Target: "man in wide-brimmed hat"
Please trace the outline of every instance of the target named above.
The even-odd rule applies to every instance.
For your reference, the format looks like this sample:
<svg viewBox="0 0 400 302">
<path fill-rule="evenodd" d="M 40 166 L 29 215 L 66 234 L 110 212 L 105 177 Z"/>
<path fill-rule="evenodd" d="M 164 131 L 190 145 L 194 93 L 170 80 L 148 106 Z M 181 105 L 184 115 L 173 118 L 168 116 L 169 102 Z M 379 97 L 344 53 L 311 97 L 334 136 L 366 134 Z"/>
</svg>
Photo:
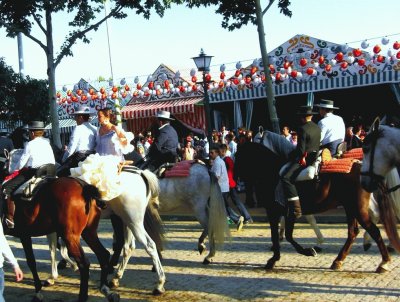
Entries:
<svg viewBox="0 0 400 302">
<path fill-rule="evenodd" d="M 289 215 L 293 215 L 297 218 L 301 217 L 301 207 L 298 194 L 295 185 L 295 181 L 299 173 L 306 167 L 314 163 L 317 157 L 320 144 L 321 132 L 320 128 L 312 120 L 313 115 L 318 114 L 312 111 L 312 107 L 306 106 L 302 106 L 297 113 L 301 120 L 302 126 L 297 130 L 298 140 L 296 147 L 289 155 L 290 164 L 286 168 L 281 174 L 281 182 L 282 180 L 284 194 L 288 201 L 289 210 Z"/>
<path fill-rule="evenodd" d="M 28 124 L 27 128 L 29 132 L 30 141 L 26 144 L 17 169 L 20 170 L 19 174 L 15 177 L 7 181 L 3 186 L 3 196 L 7 203 L 8 213 L 6 216 L 6 223 L 9 228 L 14 228 L 14 217 L 15 205 L 11 197 L 12 193 L 21 185 L 27 181 L 35 175 L 38 168 L 47 164 L 55 164 L 54 154 L 50 144 L 49 140 L 43 137 L 45 126 L 42 121 L 33 121 Z"/>
<path fill-rule="evenodd" d="M 142 169 L 148 169 L 153 171 L 160 167 L 164 163 L 171 163 L 176 162 L 177 156 L 177 150 L 179 143 L 178 137 L 177 133 L 174 128 L 170 125 L 170 121 L 175 120 L 171 116 L 170 112 L 166 111 L 159 111 L 156 115 L 157 120 L 159 128 L 154 140 L 150 147 L 144 163 L 139 163 L 138 166 Z"/>
<path fill-rule="evenodd" d="M 69 144 L 66 148 L 61 161 L 62 165 L 58 168 L 57 175 L 60 176 L 70 176 L 70 169 L 78 166 L 78 163 L 86 159 L 87 156 L 94 153 L 95 148 L 96 144 L 96 137 L 97 131 L 96 127 L 92 125 L 89 121 L 90 116 L 94 114 L 91 109 L 87 106 L 83 105 L 79 107 L 71 114 L 74 118 L 77 124 L 77 125 L 73 131 Z"/>
<path fill-rule="evenodd" d="M 328 148 L 333 156 L 336 154 L 338 145 L 345 140 L 345 125 L 343 120 L 340 116 L 333 114 L 333 110 L 340 109 L 334 106 L 334 101 L 330 100 L 321 99 L 320 103 L 314 106 L 319 108 L 319 113 L 322 119 L 317 123 L 321 130 L 321 148 Z"/>
</svg>

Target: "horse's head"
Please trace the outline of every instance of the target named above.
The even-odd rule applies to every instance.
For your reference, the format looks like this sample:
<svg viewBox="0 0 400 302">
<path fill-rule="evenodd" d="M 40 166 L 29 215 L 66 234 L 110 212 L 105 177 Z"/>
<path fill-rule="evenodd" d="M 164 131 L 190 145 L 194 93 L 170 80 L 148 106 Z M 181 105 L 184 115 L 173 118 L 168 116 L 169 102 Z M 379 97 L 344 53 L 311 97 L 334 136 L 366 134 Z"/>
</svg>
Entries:
<svg viewBox="0 0 400 302">
<path fill-rule="evenodd" d="M 396 146 L 398 139 L 395 139 L 399 134 L 397 129 L 380 124 L 379 118 L 376 118 L 363 142 L 363 150 L 364 156 L 361 171 L 361 184 L 364 189 L 371 192 L 377 189 L 379 184 L 383 181 L 388 172 L 393 169 L 396 164 L 396 158 L 399 157 L 397 149 L 400 146 Z"/>
</svg>

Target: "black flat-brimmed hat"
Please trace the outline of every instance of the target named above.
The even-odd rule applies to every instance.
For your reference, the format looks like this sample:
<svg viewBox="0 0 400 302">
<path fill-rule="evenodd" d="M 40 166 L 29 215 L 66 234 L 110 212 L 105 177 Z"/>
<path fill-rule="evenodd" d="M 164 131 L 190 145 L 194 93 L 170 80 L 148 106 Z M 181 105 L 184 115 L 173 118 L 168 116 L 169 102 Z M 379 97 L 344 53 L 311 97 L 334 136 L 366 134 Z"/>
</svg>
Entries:
<svg viewBox="0 0 400 302">
<path fill-rule="evenodd" d="M 295 113 L 298 115 L 300 115 L 305 116 L 319 114 L 316 112 L 312 111 L 313 109 L 313 107 L 309 106 L 301 106 L 297 112 Z"/>
<path fill-rule="evenodd" d="M 331 100 L 329 100 L 321 99 L 320 103 L 313 106 L 315 106 L 316 107 L 330 109 L 339 109 L 338 107 L 334 107 L 334 102 Z"/>
<path fill-rule="evenodd" d="M 40 121 L 32 121 L 28 123 L 27 128 L 27 129 L 32 130 L 43 130 L 45 129 L 45 125 L 44 122 Z"/>
</svg>

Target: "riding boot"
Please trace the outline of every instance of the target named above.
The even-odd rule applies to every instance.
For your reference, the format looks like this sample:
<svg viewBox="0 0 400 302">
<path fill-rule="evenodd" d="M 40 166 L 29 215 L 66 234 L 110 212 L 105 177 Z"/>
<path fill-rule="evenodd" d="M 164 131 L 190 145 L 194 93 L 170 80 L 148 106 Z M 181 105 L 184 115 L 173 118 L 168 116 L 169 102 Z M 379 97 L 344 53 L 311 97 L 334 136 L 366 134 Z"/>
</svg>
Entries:
<svg viewBox="0 0 400 302">
<path fill-rule="evenodd" d="M 10 198 L 12 197 L 7 197 L 6 202 L 7 200 L 7 206 L 8 212 L 6 216 L 6 222 L 7 226 L 9 229 L 13 229 L 14 227 L 14 221 L 15 205 L 14 201 Z"/>
<path fill-rule="evenodd" d="M 289 205 L 289 209 L 290 213 L 293 213 L 296 218 L 300 218 L 302 215 L 301 205 L 299 199 L 297 198 L 298 199 L 290 200 L 288 201 Z"/>
<path fill-rule="evenodd" d="M 105 201 L 101 199 L 96 199 L 96 204 L 99 208 L 103 210 L 107 208 L 107 204 L 106 201 Z"/>
</svg>

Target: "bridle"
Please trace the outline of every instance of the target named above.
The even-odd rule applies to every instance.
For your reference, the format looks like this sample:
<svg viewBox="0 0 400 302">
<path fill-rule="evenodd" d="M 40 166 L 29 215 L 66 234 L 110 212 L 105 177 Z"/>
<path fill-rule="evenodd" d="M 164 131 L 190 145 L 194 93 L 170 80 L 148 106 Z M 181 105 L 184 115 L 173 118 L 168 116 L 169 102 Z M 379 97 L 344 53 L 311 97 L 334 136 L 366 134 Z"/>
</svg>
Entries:
<svg viewBox="0 0 400 302">
<path fill-rule="evenodd" d="M 385 177 L 384 177 L 373 172 L 373 167 L 374 163 L 375 153 L 377 141 L 379 137 L 379 131 L 375 131 L 371 133 L 370 132 L 369 137 L 371 141 L 371 149 L 370 153 L 369 170 L 366 172 L 361 172 L 360 175 L 370 177 L 373 182 L 379 183 L 383 184 Z M 400 188 L 400 184 L 385 190 L 384 193 L 388 194 L 393 192 Z"/>
</svg>

